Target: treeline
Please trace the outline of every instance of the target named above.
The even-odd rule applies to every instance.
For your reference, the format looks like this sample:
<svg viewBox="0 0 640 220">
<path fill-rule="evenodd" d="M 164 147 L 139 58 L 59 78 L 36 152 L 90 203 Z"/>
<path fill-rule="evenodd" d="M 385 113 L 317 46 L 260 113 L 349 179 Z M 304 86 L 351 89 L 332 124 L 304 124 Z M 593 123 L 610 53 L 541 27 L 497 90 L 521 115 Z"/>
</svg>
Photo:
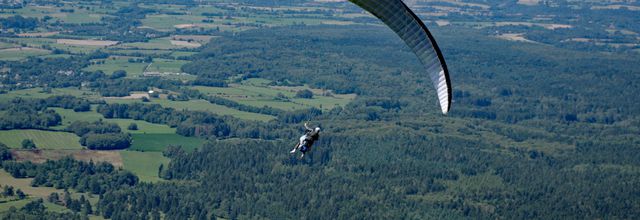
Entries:
<svg viewBox="0 0 640 220">
<path fill-rule="evenodd" d="M 92 103 L 84 99 L 77 98 L 72 96 L 53 96 L 43 99 L 29 99 L 15 98 L 8 102 L 0 102 L 0 110 L 4 110 L 0 114 L 0 130 L 21 129 L 46 129 L 52 126 L 60 125 L 62 121 L 61 116 L 54 111 L 46 108 L 53 107 L 58 107 L 68 109 L 72 109 L 77 112 L 80 111 L 89 111 Z"/>
<path fill-rule="evenodd" d="M 35 18 L 26 18 L 20 15 L 15 15 L 8 17 L 4 18 L 0 18 L 0 28 L 5 30 L 9 29 L 24 30 L 31 30 L 35 29 L 38 25 L 39 24 L 39 20 Z"/>
<path fill-rule="evenodd" d="M 50 160 L 41 164 L 36 164 L 29 162 L 4 161 L 2 165 L 9 174 L 15 178 L 34 178 L 30 184 L 35 187 L 41 186 L 50 187 L 54 187 L 58 189 L 73 189 L 79 192 L 88 192 L 96 195 L 101 194 L 118 189 L 124 189 L 138 184 L 138 178 L 130 172 L 117 169 L 113 165 L 103 162 L 96 164 L 89 162 L 78 161 L 68 157 L 55 161 Z"/>
<path fill-rule="evenodd" d="M 138 120 L 142 120 L 153 123 L 168 125 L 177 129 L 176 133 L 185 136 L 189 136 L 219 138 L 229 138 L 234 137 L 249 138 L 274 139 L 282 137 L 289 137 L 294 133 L 287 125 L 278 123 L 268 123 L 253 121 L 245 121 L 226 116 L 221 116 L 208 112 L 177 110 L 170 108 L 165 108 L 157 104 L 143 104 L 139 103 L 129 104 L 117 104 L 112 104 L 100 105 L 96 111 L 101 114 L 106 118 L 128 118 Z"/>
<path fill-rule="evenodd" d="M 73 32 L 78 35 L 91 36 L 99 36 L 107 40 L 110 40 L 124 42 L 145 42 L 151 38 L 147 36 L 154 36 L 159 37 L 168 36 L 168 34 L 148 28 L 136 28 L 142 25 L 140 19 L 144 19 L 147 14 L 156 12 L 156 10 L 147 8 L 139 7 L 137 3 L 131 3 L 131 4 L 118 8 L 118 10 L 109 13 L 109 16 L 102 16 L 100 23 L 86 24 L 64 24 L 65 29 Z"/>
<path fill-rule="evenodd" d="M 103 96 L 110 97 L 108 96 L 119 97 L 128 96 L 131 92 L 136 91 L 149 91 L 151 87 L 163 89 L 179 90 L 179 86 L 183 84 L 179 81 L 175 80 L 168 80 L 157 77 L 153 78 L 135 79 L 122 78 L 112 79 L 104 79 L 95 81 L 89 84 L 88 86 L 98 92 Z"/>
<path fill-rule="evenodd" d="M 158 211 L 177 218 L 195 218 L 215 216 L 226 218 L 301 218 L 312 215 L 322 219 L 363 218 L 496 218 L 627 218 L 638 215 L 637 210 L 623 207 L 640 205 L 634 199 L 640 182 L 624 170 L 598 168 L 598 166 L 588 166 L 575 170 L 573 166 L 584 161 L 571 155 L 552 157 L 540 152 L 514 149 L 506 150 L 509 156 L 491 151 L 496 148 L 492 142 L 449 135 L 426 135 L 423 130 L 411 128 L 411 124 L 392 125 L 379 122 L 354 122 L 348 133 L 324 133 L 307 160 L 299 160 L 285 153 L 291 148 L 291 143 L 277 141 L 235 140 L 215 141 L 189 154 L 173 148 L 164 155 L 171 157 L 171 164 L 160 173 L 160 177 L 178 181 L 137 187 L 106 193 L 98 206 L 102 209 L 109 207 L 119 218 L 141 216 Z M 194 181 L 201 184 L 178 184 L 182 180 Z M 426 200 L 413 198 L 439 198 L 444 194 L 448 197 L 444 199 Z M 325 126 L 332 127 L 345 121 L 334 121 Z M 550 205 L 565 208 L 548 210 Z M 589 156 L 602 153 L 590 151 Z M 184 209 L 168 205 L 173 203 Z M 229 155 L 235 155 L 233 160 L 228 159 Z"/>
<path fill-rule="evenodd" d="M 0 112 L 0 130 L 23 129 L 45 129 L 51 126 L 55 126 L 61 124 L 62 120 L 61 116 L 54 111 L 46 108 L 46 105 L 40 105 L 36 102 L 20 99 L 15 99 L 9 103 L 6 103 L 1 109 L 5 111 Z"/>
<path fill-rule="evenodd" d="M 67 212 L 63 212 L 47 211 L 47 209 L 44 205 L 44 202 L 42 198 L 35 200 L 28 203 L 24 206 L 22 208 L 18 209 L 12 206 L 7 211 L 3 212 L 0 216 L 3 220 L 22 219 L 29 219 L 52 220 L 57 220 L 61 219 L 70 220 L 81 220 L 88 219 L 86 215 L 84 216 L 78 214 Z"/>
<path fill-rule="evenodd" d="M 62 197 L 56 192 L 51 193 L 47 198 L 47 201 L 56 204 L 66 207 L 75 213 L 79 212 L 84 216 L 88 215 L 93 214 L 93 209 L 91 203 L 86 199 L 84 195 L 81 195 L 79 199 L 74 199 L 71 195 L 67 189 L 65 189 Z"/>
<path fill-rule="evenodd" d="M 40 86 L 53 88 L 72 87 L 77 87 L 81 86 L 83 82 L 91 82 L 107 76 L 103 73 L 95 72 L 85 72 L 81 70 L 90 64 L 89 60 L 93 58 L 92 54 L 84 56 L 75 56 L 67 58 L 31 58 L 21 61 L 0 61 L 0 65 L 12 70 L 6 73 L 6 77 L 1 77 L 0 82 L 4 84 L 6 89 L 19 89 L 36 87 Z"/>
<path fill-rule="evenodd" d="M 100 121 L 93 122 L 75 121 L 65 129 L 70 132 L 72 132 L 81 137 L 80 140 L 80 144 L 87 147 L 88 149 L 97 150 L 113 150 L 130 148 L 131 142 L 131 138 L 129 134 L 122 133 L 121 129 L 117 124 Z"/>
<path fill-rule="evenodd" d="M 638 65 L 628 65 L 638 59 L 638 55 L 598 54 L 554 48 L 544 48 L 534 44 L 523 44 L 519 42 L 507 42 L 484 36 L 482 32 L 452 27 L 445 29 L 434 27 L 433 31 L 446 40 L 439 42 L 457 84 L 463 85 L 454 90 L 455 110 L 450 113 L 457 117 L 485 119 L 513 123 L 529 120 L 541 119 L 564 123 L 598 123 L 611 124 L 622 121 L 640 111 L 639 105 L 625 97 L 633 97 L 632 91 L 638 90 L 637 73 Z M 204 78 L 219 79 L 240 74 L 269 79 L 276 82 L 289 81 L 304 83 L 316 88 L 332 89 L 337 93 L 357 93 L 360 98 L 366 97 L 370 98 L 389 97 L 407 104 L 398 112 L 409 113 L 437 111 L 436 98 L 433 86 L 422 74 L 422 68 L 412 53 L 400 50 L 405 47 L 392 33 L 377 27 L 352 26 L 348 27 L 315 27 L 287 27 L 249 31 L 233 36 L 225 36 L 218 39 L 218 43 L 206 45 L 190 64 L 183 66 L 184 71 Z M 611 100 L 605 97 L 617 96 L 622 98 Z M 370 118 L 381 118 L 373 113 Z M 469 41 L 471 37 L 478 42 Z M 576 85 L 594 85 L 589 87 Z"/>
<path fill-rule="evenodd" d="M 0 165 L 2 165 L 2 161 L 9 160 L 11 160 L 13 157 L 11 153 L 10 148 L 5 144 L 1 142 L 0 143 Z"/>
<path fill-rule="evenodd" d="M 277 116 L 281 115 L 286 112 L 285 111 L 267 106 L 262 107 L 258 107 L 247 105 L 241 104 L 232 100 L 227 99 L 215 96 L 209 96 L 205 97 L 205 99 L 210 102 L 214 104 L 221 105 L 236 109 L 242 111 L 270 115 Z"/>
</svg>

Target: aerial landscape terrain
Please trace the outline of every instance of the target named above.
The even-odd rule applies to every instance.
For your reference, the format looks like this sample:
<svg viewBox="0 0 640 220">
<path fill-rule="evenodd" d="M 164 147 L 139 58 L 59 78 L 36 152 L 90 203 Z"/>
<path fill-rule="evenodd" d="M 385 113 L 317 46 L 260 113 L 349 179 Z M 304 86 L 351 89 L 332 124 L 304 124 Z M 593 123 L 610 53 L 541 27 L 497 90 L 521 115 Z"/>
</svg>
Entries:
<svg viewBox="0 0 640 220">
<path fill-rule="evenodd" d="M 370 13 L 345 0 L 0 0 L 0 219 L 636 219 L 640 218 L 640 2 L 636 0 L 408 0 L 404 1 L 429 28 L 447 62 L 453 88 L 451 110 L 443 116 L 433 86 L 418 58 L 392 30 Z M 318 141 L 303 159 L 289 153 L 305 130 L 303 123 L 323 128 Z"/>
</svg>

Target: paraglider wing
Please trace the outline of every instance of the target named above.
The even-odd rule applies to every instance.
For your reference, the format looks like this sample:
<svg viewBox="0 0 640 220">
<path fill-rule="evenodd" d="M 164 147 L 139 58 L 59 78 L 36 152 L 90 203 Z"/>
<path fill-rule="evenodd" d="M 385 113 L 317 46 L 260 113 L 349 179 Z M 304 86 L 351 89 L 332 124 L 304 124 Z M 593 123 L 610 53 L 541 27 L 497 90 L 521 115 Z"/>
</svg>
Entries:
<svg viewBox="0 0 640 220">
<path fill-rule="evenodd" d="M 440 106 L 444 115 L 450 110 L 452 94 L 451 84 L 445 61 L 439 48 L 430 32 L 421 20 L 400 0 L 349 0 L 353 3 L 359 6 L 372 14 L 378 18 L 393 30 L 411 49 L 417 56 L 426 69 L 426 71 L 430 77 L 437 91 Z"/>
</svg>

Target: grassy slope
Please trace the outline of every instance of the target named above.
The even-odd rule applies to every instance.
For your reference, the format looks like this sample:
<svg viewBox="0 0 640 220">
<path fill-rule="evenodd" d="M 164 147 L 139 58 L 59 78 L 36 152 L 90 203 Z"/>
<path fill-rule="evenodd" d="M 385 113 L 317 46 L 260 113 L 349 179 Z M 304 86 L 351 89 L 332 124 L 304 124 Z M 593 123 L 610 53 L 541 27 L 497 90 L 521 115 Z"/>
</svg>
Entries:
<svg viewBox="0 0 640 220">
<path fill-rule="evenodd" d="M 11 148 L 21 148 L 21 142 L 25 139 L 32 139 L 36 145 L 38 149 L 80 149 L 84 148 L 79 144 L 79 137 L 73 133 L 61 132 L 48 131 L 34 130 L 7 130 L 3 131 L 0 131 L 0 141 L 4 143 Z"/>
<path fill-rule="evenodd" d="M 95 121 L 102 120 L 106 122 L 115 123 L 119 125 L 123 132 L 134 134 L 170 134 L 175 133 L 175 128 L 171 128 L 167 125 L 150 123 L 145 121 L 129 119 L 106 119 L 99 113 L 95 112 L 95 107 L 92 111 L 84 112 L 75 112 L 70 109 L 54 108 L 50 108 L 55 110 L 63 119 L 62 125 L 55 128 L 62 129 L 75 121 L 86 121 L 90 122 Z M 128 126 L 132 123 L 137 124 L 139 130 L 128 130 Z"/>
<path fill-rule="evenodd" d="M 163 107 L 172 108 L 180 110 L 205 111 L 215 113 L 221 115 L 228 115 L 242 119 L 248 120 L 252 120 L 267 121 L 274 119 L 274 116 L 241 111 L 223 106 L 210 103 L 204 100 L 175 101 L 163 99 L 152 99 L 150 103 L 155 104 L 159 104 L 163 106 Z M 106 101 L 109 103 L 129 103 L 142 102 L 139 100 L 110 99 Z"/>
<path fill-rule="evenodd" d="M 127 151 L 121 151 L 120 153 L 122 157 L 124 165 L 124 169 L 128 170 L 132 172 L 139 177 L 141 181 L 146 182 L 156 182 L 161 180 L 158 176 L 158 170 L 160 165 L 162 164 L 166 167 L 169 162 L 169 158 L 164 157 L 161 152 L 149 152 Z"/>
<path fill-rule="evenodd" d="M 222 96 L 240 103 L 257 107 L 268 106 L 275 108 L 286 110 L 295 110 L 313 107 L 320 108 L 324 110 L 329 110 L 337 106 L 344 106 L 354 99 L 348 96 L 322 96 L 317 94 L 311 99 L 307 99 L 295 98 L 296 90 L 303 89 L 310 89 L 307 87 L 268 87 L 262 82 L 255 82 L 252 81 L 245 81 L 240 85 L 233 85 L 229 87 L 215 87 L 195 86 L 194 88 L 205 94 Z M 275 98 L 280 94 L 290 99 L 288 101 L 278 100 Z"/>
<path fill-rule="evenodd" d="M 95 71 L 100 70 L 107 74 L 111 74 L 115 71 L 120 70 L 124 70 L 127 72 L 127 76 L 131 77 L 132 76 L 138 76 L 142 75 L 144 68 L 149 64 L 145 63 L 129 63 L 128 60 L 131 57 L 120 57 L 111 59 L 113 58 L 106 59 L 104 64 L 93 64 L 83 70 L 90 71 Z"/>
<path fill-rule="evenodd" d="M 72 87 L 67 88 L 55 88 L 51 89 L 51 93 L 46 93 L 42 92 L 42 88 L 34 88 L 30 89 L 18 90 L 11 91 L 5 94 L 0 95 L 0 101 L 7 101 L 13 99 L 17 97 L 26 98 L 45 98 L 53 96 L 69 95 L 91 99 L 96 99 L 100 96 L 94 92 L 86 90 L 82 90 Z"/>
</svg>

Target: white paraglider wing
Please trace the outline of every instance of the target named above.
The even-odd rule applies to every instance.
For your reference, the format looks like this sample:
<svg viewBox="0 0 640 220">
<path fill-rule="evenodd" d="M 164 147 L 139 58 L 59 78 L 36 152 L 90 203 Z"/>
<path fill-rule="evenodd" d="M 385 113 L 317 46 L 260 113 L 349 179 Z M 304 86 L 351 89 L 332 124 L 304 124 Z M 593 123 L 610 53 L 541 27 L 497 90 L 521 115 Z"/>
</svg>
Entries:
<svg viewBox="0 0 640 220">
<path fill-rule="evenodd" d="M 378 18 L 393 30 L 411 49 L 419 59 L 425 68 L 437 91 L 440 106 L 443 114 L 447 114 L 451 106 L 452 90 L 448 72 L 445 61 L 440 50 L 437 45 L 435 40 L 425 25 L 401 0 L 349 0 L 369 12 Z"/>
</svg>

